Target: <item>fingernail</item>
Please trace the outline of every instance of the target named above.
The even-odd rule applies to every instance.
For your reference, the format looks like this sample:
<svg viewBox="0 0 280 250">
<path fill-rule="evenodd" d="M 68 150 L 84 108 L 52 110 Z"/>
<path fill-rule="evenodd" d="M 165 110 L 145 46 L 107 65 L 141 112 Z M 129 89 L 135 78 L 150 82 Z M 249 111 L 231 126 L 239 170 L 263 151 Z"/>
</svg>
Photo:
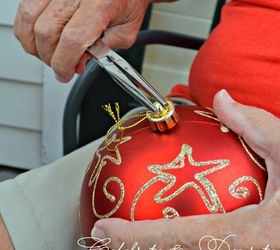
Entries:
<svg viewBox="0 0 280 250">
<path fill-rule="evenodd" d="M 106 237 L 105 232 L 101 229 L 97 227 L 94 226 L 94 227 L 91 232 L 91 236 L 94 238 L 101 239 L 105 239 Z"/>
<path fill-rule="evenodd" d="M 233 104 L 235 102 L 234 100 L 225 89 L 222 89 L 219 93 L 220 97 L 226 102 L 229 104 Z"/>
</svg>

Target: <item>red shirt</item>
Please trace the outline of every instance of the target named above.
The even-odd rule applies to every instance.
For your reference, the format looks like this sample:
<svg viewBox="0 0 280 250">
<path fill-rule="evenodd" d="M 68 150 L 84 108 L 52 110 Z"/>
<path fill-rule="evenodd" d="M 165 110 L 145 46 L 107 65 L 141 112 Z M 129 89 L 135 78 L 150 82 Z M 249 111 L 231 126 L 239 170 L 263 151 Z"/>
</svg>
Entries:
<svg viewBox="0 0 280 250">
<path fill-rule="evenodd" d="M 209 38 L 200 50 L 193 64 L 190 75 L 189 84 L 189 89 L 181 85 L 174 88 L 172 95 L 183 96 L 190 98 L 202 106 L 212 107 L 213 98 L 216 92 L 223 88 L 227 89 L 232 96 L 241 103 L 258 107 L 265 109 L 280 117 L 280 0 L 233 0 L 224 7 L 222 14 L 221 22 L 218 26 L 211 34 Z"/>
</svg>

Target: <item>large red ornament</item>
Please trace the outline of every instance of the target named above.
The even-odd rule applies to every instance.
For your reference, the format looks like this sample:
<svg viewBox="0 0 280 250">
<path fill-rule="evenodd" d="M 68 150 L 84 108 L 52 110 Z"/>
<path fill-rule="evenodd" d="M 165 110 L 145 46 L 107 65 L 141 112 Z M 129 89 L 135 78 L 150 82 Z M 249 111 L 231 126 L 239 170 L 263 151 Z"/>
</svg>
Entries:
<svg viewBox="0 0 280 250">
<path fill-rule="evenodd" d="M 95 222 L 100 218 L 116 217 L 131 220 L 156 219 L 165 217 L 170 218 L 177 216 L 185 216 L 214 213 L 225 213 L 250 204 L 257 204 L 264 198 L 267 176 L 263 161 L 247 147 L 243 140 L 224 126 L 210 110 L 195 106 L 177 106 L 180 120 L 174 129 L 164 133 L 156 133 L 152 131 L 147 120 L 122 132 L 117 129 L 110 133 L 107 143 L 107 149 L 104 142 L 96 152 L 86 172 L 81 192 L 80 209 L 80 219 L 84 236 L 89 236 Z M 125 127 L 135 123 L 135 118 L 125 123 Z"/>
</svg>

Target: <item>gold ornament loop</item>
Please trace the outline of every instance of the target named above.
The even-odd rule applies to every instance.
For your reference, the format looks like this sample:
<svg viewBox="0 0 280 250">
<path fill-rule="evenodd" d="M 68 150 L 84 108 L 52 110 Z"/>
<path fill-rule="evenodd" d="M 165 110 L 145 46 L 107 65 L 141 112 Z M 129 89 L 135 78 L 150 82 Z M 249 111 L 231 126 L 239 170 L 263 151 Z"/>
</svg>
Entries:
<svg viewBox="0 0 280 250">
<path fill-rule="evenodd" d="M 121 120 L 120 115 L 120 109 L 119 104 L 117 101 L 115 104 L 115 109 L 116 115 L 114 112 L 110 104 L 105 104 L 107 105 L 102 106 L 103 108 L 110 116 L 115 122 L 115 123 L 107 132 L 105 139 L 105 146 L 107 150 L 111 152 L 115 151 L 118 146 L 116 144 L 114 148 L 109 148 L 110 142 L 109 144 L 110 138 L 110 136 L 113 130 L 117 128 L 121 133 L 121 135 L 120 139 L 122 139 L 124 134 L 124 131 L 132 128 L 138 125 L 147 119 L 147 115 L 145 113 L 141 114 L 139 114 L 127 117 Z M 124 123 L 135 118 L 143 118 L 127 126 L 123 126 Z"/>
</svg>

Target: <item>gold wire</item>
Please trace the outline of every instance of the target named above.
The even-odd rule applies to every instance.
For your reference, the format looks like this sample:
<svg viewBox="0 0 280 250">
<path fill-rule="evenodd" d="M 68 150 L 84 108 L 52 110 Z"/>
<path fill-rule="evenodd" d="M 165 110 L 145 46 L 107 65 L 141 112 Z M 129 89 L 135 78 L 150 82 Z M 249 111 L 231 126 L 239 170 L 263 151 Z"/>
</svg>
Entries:
<svg viewBox="0 0 280 250">
<path fill-rule="evenodd" d="M 117 145 L 113 148 L 109 148 L 109 141 L 111 132 L 117 127 L 121 133 L 121 138 L 119 139 L 122 139 L 124 135 L 124 131 L 128 129 L 132 128 L 138 125 L 144 121 L 146 119 L 147 119 L 147 113 L 139 114 L 127 117 L 125 119 L 121 120 L 120 115 L 120 107 L 118 102 L 116 102 L 115 104 L 115 108 L 116 116 L 110 104 L 106 104 L 102 106 L 103 108 L 110 116 L 115 122 L 115 123 L 107 132 L 105 139 L 105 146 L 108 151 L 115 151 L 115 150 L 118 145 Z M 139 117 L 143 117 L 143 118 L 128 126 L 122 126 L 123 123 L 130 120 Z"/>
</svg>

